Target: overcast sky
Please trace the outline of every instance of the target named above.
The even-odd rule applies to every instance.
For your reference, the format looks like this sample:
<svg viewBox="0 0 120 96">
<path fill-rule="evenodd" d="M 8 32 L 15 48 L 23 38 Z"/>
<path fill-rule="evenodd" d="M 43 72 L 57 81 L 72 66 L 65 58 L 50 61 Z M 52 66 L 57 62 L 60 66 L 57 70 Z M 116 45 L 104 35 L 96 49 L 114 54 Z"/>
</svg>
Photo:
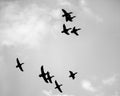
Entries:
<svg viewBox="0 0 120 96">
<path fill-rule="evenodd" d="M 119 14 L 120 5 L 119 7 L 120 1 L 118 0 L 50 0 L 19 0 L 21 1 L 13 0 L 0 0 L 0 96 L 58 96 L 56 95 L 65 96 L 120 96 L 120 64 L 120 31 L 119 27 L 120 23 L 120 12 Z M 62 88 L 63 92 L 61 95 L 58 90 L 54 89 L 56 84 L 46 84 L 43 79 L 38 77 L 40 73 L 40 69 L 41 65 L 44 65 L 46 71 L 48 70 L 52 75 L 56 75 L 55 76 L 52 81 L 56 80 L 61 84 L 63 84 Z M 78 31 L 79 37 L 72 33 L 68 36 L 62 33 L 61 33 L 64 22 L 68 28 L 69 27 L 73 28 L 75 26 L 83 29 Z M 61 9 L 65 8 L 69 13 L 69 11 L 73 12 L 73 16 L 77 16 L 73 20 L 73 22 L 66 22 L 62 15 Z M 20 72 L 20 70 L 16 68 L 16 60 L 17 56 L 21 62 L 24 62 L 23 68 L 25 72 Z M 69 79 L 69 70 L 71 70 L 78 73 L 75 80 Z"/>
</svg>

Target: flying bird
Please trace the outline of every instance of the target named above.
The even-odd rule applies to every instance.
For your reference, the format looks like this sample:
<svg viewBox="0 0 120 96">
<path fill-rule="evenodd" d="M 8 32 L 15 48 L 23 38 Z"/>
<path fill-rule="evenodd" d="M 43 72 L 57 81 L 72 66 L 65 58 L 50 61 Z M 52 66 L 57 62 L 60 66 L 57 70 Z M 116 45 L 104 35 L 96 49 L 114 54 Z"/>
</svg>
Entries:
<svg viewBox="0 0 120 96">
<path fill-rule="evenodd" d="M 52 82 L 52 78 L 55 76 L 51 75 L 53 76 L 50 76 L 50 72 L 47 71 L 46 75 L 47 73 L 47 79 L 51 84 Z"/>
<path fill-rule="evenodd" d="M 69 76 L 70 78 L 75 79 L 75 74 L 76 76 L 77 72 L 73 73 L 72 71 L 69 71 L 70 75 Z"/>
<path fill-rule="evenodd" d="M 24 71 L 22 67 L 22 65 L 25 63 L 20 63 L 19 59 L 18 58 L 16 59 L 17 63 L 16 68 L 18 68 L 23 72 Z"/>
<path fill-rule="evenodd" d="M 60 87 L 63 85 L 61 83 L 60 86 L 56 80 L 55 81 L 55 85 L 56 85 L 55 89 L 58 89 L 62 94 L 62 91 Z"/>
<path fill-rule="evenodd" d="M 75 16 L 72 17 L 71 14 L 74 12 L 68 12 L 64 9 L 62 9 L 62 12 L 65 13 L 61 16 L 64 17 L 65 17 L 66 22 L 70 21 L 71 23 L 73 20 L 73 18 L 77 17 Z"/>
<path fill-rule="evenodd" d="M 79 30 L 81 30 L 81 28 L 76 29 L 74 26 L 73 29 L 72 28 L 71 33 L 73 33 L 78 36 L 79 34 L 76 32 Z"/>
<path fill-rule="evenodd" d="M 46 83 L 49 83 L 46 76 L 47 75 L 47 71 L 45 74 L 43 64 L 41 67 L 41 74 L 39 74 L 39 77 L 43 78 Z"/>
<path fill-rule="evenodd" d="M 72 28 L 66 28 L 66 26 L 67 25 L 63 24 L 63 31 L 60 33 L 65 33 L 67 35 L 71 35 L 67 32 Z"/>
</svg>

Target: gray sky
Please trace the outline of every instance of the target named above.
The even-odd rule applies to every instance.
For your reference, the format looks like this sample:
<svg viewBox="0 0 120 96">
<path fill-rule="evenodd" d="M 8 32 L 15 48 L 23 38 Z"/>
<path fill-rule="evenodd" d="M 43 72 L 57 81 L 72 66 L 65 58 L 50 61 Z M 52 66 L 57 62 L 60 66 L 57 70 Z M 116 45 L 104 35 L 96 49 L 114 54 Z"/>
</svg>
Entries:
<svg viewBox="0 0 120 96">
<path fill-rule="evenodd" d="M 0 7 L 0 96 L 52 96 L 56 95 L 75 96 L 119 96 L 120 86 L 120 58 L 120 34 L 119 30 L 120 20 L 119 6 L 120 2 L 117 0 L 68 0 L 54 0 L 50 2 L 49 0 L 25 0 L 21 1 L 1 0 Z M 47 84 L 40 78 L 38 76 L 40 72 L 40 65 L 44 65 L 46 70 L 49 70 L 54 76 L 53 81 L 58 79 L 58 82 L 63 84 L 62 88 L 63 90 L 63 94 L 61 94 L 56 90 L 54 89 L 55 85 L 53 84 Z M 82 28 L 82 30 L 78 31 L 79 35 L 78 37 L 73 34 L 69 36 L 61 33 L 63 23 L 72 28 L 74 26 Z M 60 16 L 62 15 L 61 9 L 64 8 L 69 11 L 72 11 L 76 17 L 72 23 L 66 23 L 64 19 Z M 18 57 L 20 61 L 25 63 L 23 67 L 25 71 L 23 73 L 14 67 L 17 65 L 15 59 Z M 69 70 L 71 70 L 78 73 L 75 80 L 68 78 L 69 74 Z"/>
</svg>

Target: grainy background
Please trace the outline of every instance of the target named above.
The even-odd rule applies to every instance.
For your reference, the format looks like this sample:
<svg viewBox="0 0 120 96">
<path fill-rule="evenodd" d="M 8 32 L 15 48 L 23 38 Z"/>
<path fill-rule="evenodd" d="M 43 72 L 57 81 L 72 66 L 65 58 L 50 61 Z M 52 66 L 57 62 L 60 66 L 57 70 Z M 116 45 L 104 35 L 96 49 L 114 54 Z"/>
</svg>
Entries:
<svg viewBox="0 0 120 96">
<path fill-rule="evenodd" d="M 59 96 L 57 95 L 64 96 L 102 96 L 120 96 L 120 47 L 120 33 L 119 29 L 120 21 L 119 16 L 120 18 L 119 8 L 120 10 L 120 4 L 119 0 L 18 0 L 0 0 L 0 96 Z M 52 80 L 58 80 L 58 82 L 63 84 L 62 89 L 64 94 L 60 94 L 59 91 L 54 89 L 55 85 L 53 84 L 47 84 L 40 78 L 38 76 L 40 72 L 40 68 L 41 64 L 45 66 L 45 70 L 48 70 L 56 77 Z M 79 31 L 78 30 L 79 36 L 72 34 L 69 36 L 61 33 L 63 22 L 69 27 L 75 26 L 83 29 Z M 69 21 L 67 24 L 62 16 L 61 7 L 68 11 L 72 11 L 76 17 L 71 24 Z M 20 61 L 25 63 L 23 66 L 24 72 L 20 72 L 19 70 L 15 68 L 16 64 L 16 60 L 17 56 L 20 60 Z M 77 71 L 78 73 L 75 80 L 68 78 L 69 74 L 68 70 Z"/>
</svg>

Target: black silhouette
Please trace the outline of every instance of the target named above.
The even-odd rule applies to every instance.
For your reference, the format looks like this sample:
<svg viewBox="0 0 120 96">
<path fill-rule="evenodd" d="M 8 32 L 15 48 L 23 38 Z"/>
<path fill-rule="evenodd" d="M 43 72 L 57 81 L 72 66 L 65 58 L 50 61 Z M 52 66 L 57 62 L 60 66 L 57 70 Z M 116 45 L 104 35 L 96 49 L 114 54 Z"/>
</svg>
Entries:
<svg viewBox="0 0 120 96">
<path fill-rule="evenodd" d="M 20 63 L 19 59 L 17 57 L 16 62 L 17 60 L 17 64 L 16 68 L 18 68 L 23 72 L 24 71 L 22 67 L 22 65 L 25 63 Z"/>
<path fill-rule="evenodd" d="M 61 83 L 60 86 L 56 80 L 55 81 L 56 86 L 55 89 L 58 89 L 62 94 L 62 91 L 60 87 L 61 86 L 63 85 Z"/>
<path fill-rule="evenodd" d="M 50 76 L 50 72 L 47 71 L 46 75 L 47 73 L 47 81 L 48 79 L 51 84 L 52 82 L 52 78 L 55 76 L 51 75 L 53 76 Z"/>
<path fill-rule="evenodd" d="M 75 79 L 75 74 L 76 76 L 77 72 L 73 73 L 72 71 L 69 71 L 70 73 L 69 77 L 72 77 L 72 79 Z"/>
<path fill-rule="evenodd" d="M 67 29 L 65 24 L 63 24 L 63 31 L 60 33 L 65 33 L 67 35 L 71 35 L 67 32 L 72 28 L 69 28 Z"/>
<path fill-rule="evenodd" d="M 76 32 L 79 30 L 81 30 L 81 28 L 76 29 L 74 26 L 71 32 L 72 33 L 73 33 L 78 36 L 79 34 Z"/>
<path fill-rule="evenodd" d="M 63 13 L 62 17 L 65 17 L 67 23 L 68 21 L 72 22 L 73 20 L 73 18 L 77 17 L 75 16 L 71 17 L 71 14 L 74 12 L 67 12 L 66 10 L 62 9 L 62 10 L 64 14 Z"/>
<path fill-rule="evenodd" d="M 41 74 L 39 74 L 39 77 L 42 77 L 46 83 L 50 83 L 47 81 L 47 76 L 46 78 L 47 73 L 44 72 L 44 69 L 42 64 L 41 69 Z"/>
</svg>

